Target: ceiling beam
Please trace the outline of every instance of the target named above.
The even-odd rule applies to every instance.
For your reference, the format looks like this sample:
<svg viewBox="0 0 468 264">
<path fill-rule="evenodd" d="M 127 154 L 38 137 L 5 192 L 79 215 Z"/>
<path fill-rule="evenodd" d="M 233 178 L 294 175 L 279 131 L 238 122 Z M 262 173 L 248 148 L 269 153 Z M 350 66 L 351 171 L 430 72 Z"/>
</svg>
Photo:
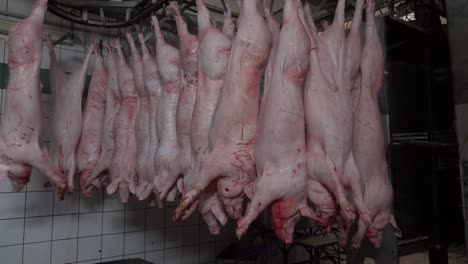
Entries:
<svg viewBox="0 0 468 264">
<path fill-rule="evenodd" d="M 81 8 L 114 8 L 112 7 L 119 8 L 133 8 L 142 2 L 142 0 L 117 1 L 109 1 L 89 0 L 55 0 L 54 2 L 57 4 L 66 6 L 70 7 Z"/>
</svg>

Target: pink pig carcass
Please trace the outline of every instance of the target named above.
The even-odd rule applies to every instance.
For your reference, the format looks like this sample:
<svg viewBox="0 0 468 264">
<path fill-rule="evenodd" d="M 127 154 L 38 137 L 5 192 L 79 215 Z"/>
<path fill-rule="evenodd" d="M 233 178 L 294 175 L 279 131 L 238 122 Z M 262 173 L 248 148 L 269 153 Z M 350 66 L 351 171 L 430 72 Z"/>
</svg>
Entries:
<svg viewBox="0 0 468 264">
<path fill-rule="evenodd" d="M 42 118 L 41 99 L 40 65 L 42 59 L 43 27 L 44 17 L 48 0 L 37 0 L 33 6 L 31 15 L 13 26 L 9 33 L 8 40 L 8 63 L 10 75 L 6 93 L 6 100 L 0 130 L 0 180 L 10 178 L 14 191 L 20 191 L 29 181 L 31 173 L 31 167 L 35 167 L 45 175 L 55 185 L 59 198 L 63 198 L 63 194 L 66 188 L 66 180 L 63 175 L 52 162 L 46 149 L 41 146 L 39 139 L 41 132 L 41 122 Z"/>
<path fill-rule="evenodd" d="M 375 0 L 370 0 L 367 4 L 366 14 L 365 43 L 361 59 L 361 85 L 356 87 L 357 99 L 355 113 L 355 120 L 353 144 L 353 150 L 355 157 L 357 166 L 362 176 L 364 184 L 364 201 L 370 211 L 372 220 L 371 224 L 367 225 L 361 218 L 358 222 L 358 229 L 352 240 L 352 247 L 358 249 L 364 236 L 376 247 L 379 247 L 382 239 L 382 231 L 389 223 L 393 228 L 398 237 L 402 235 L 396 224 L 394 217 L 391 212 L 393 201 L 393 192 L 388 173 L 384 142 L 384 135 L 378 103 L 378 95 L 383 85 L 384 77 L 384 56 L 383 49 L 378 36 L 375 21 Z"/>
<path fill-rule="evenodd" d="M 278 49 L 279 40 L 280 32 L 280 25 L 276 20 L 271 13 L 271 9 L 270 8 L 271 4 L 271 0 L 263 0 L 262 2 L 266 19 L 272 36 L 272 47 L 269 56 L 267 65 L 264 76 L 264 80 L 262 102 L 269 89 L 273 71 L 273 66 L 276 53 Z"/>
<path fill-rule="evenodd" d="M 271 46 L 271 35 L 266 22 L 259 14 L 256 5 L 256 1 L 243 1 L 241 18 L 239 22 L 238 31 L 233 43 L 230 60 L 223 88 L 212 121 L 209 134 L 209 154 L 201 166 L 198 180 L 194 188 L 185 195 L 181 205 L 181 209 L 188 208 L 210 184 L 217 184 L 220 197 L 226 211 L 230 217 L 236 219 L 240 218 L 242 211 L 242 204 L 246 194 L 250 199 L 253 195 L 252 190 L 256 175 L 253 153 L 257 126 L 259 107 L 259 81 L 265 70 Z"/>
<path fill-rule="evenodd" d="M 177 144 L 176 117 L 177 108 L 181 86 L 179 51 L 165 41 L 158 22 L 157 18 L 153 15 L 152 20 L 155 29 L 156 45 L 156 59 L 161 80 L 162 92 L 157 111 L 157 131 L 159 140 L 158 149 L 155 158 L 156 175 L 154 181 L 160 201 L 174 201 L 177 194 L 177 189 L 176 184 L 178 176 L 170 172 L 177 154 L 178 142 Z"/>
<path fill-rule="evenodd" d="M 53 99 L 51 123 L 52 130 L 51 147 L 52 158 L 56 165 L 67 178 L 69 191 L 72 191 L 74 187 L 74 177 L 76 173 L 77 166 L 76 161 L 76 152 L 82 129 L 82 99 L 85 86 L 88 67 L 92 54 L 95 48 L 95 43 L 92 44 L 81 67 L 77 71 L 70 74 L 64 71 L 57 60 L 50 36 L 48 42 L 50 61 L 50 75 L 51 87 Z"/>
<path fill-rule="evenodd" d="M 186 176 L 191 167 L 192 162 L 191 135 L 192 118 L 197 94 L 198 78 L 198 62 L 199 42 L 197 37 L 189 32 L 185 21 L 181 14 L 178 6 L 176 2 L 171 2 L 171 6 L 173 10 L 173 15 L 176 23 L 179 39 L 180 76 L 181 86 L 176 116 L 177 139 L 178 145 L 177 155 L 174 161 L 171 173 L 181 178 L 177 181 L 182 182 L 182 178 Z"/>
<path fill-rule="evenodd" d="M 191 132 L 192 154 L 192 163 L 190 172 L 183 179 L 182 194 L 192 190 L 200 176 L 199 171 L 201 165 L 209 153 L 209 132 L 214 113 L 223 84 L 229 62 L 232 44 L 230 39 L 232 27 L 224 27 L 228 32 L 223 33 L 210 22 L 209 11 L 202 0 L 197 0 L 197 6 L 199 47 L 198 62 L 198 88 L 194 111 L 193 112 Z M 177 209 L 174 218 L 176 220 L 180 218 L 186 220 L 199 205 L 199 210 L 207 224 L 211 233 L 216 234 L 220 233 L 220 225 L 226 225 L 227 218 L 217 192 L 216 184 L 212 184 L 200 194 L 200 199 L 192 204 L 193 205 L 185 210 L 181 207 Z M 225 23 L 233 24 L 228 11 L 225 15 Z"/>
<path fill-rule="evenodd" d="M 355 210 L 356 206 L 360 217 L 369 223 L 369 212 L 363 201 L 363 194 L 361 178 L 356 166 L 352 150 L 352 140 L 354 121 L 351 91 L 350 69 L 355 67 L 348 67 L 347 51 L 344 27 L 344 16 L 345 0 L 339 0 L 333 24 L 326 27 L 324 32 L 318 34 L 308 8 L 307 13 L 309 28 L 314 40 L 315 49 L 310 52 L 310 68 L 305 86 L 304 103 L 305 108 L 308 176 L 308 197 L 314 206 L 316 215 L 320 219 L 319 223 L 325 228 L 329 228 L 331 223 L 337 215 L 339 208 L 344 222 L 351 223 L 356 219 Z"/>
<path fill-rule="evenodd" d="M 131 57 L 132 57 L 131 61 L 134 77 L 136 90 L 138 97 L 138 106 L 136 124 L 136 132 L 135 132 L 137 143 L 137 171 L 138 185 L 136 191 L 136 197 L 142 197 L 147 196 L 150 194 L 144 191 L 149 182 L 153 180 L 153 175 L 148 175 L 148 164 L 154 162 L 149 160 L 150 156 L 149 152 L 151 139 L 150 136 L 150 103 L 148 93 L 145 87 L 143 64 L 142 58 L 136 47 L 135 41 L 129 32 L 126 35 L 129 45 L 130 43 Z"/>
<path fill-rule="evenodd" d="M 137 161 L 136 123 L 138 107 L 138 97 L 136 91 L 133 72 L 126 61 L 122 51 L 120 41 L 116 39 L 115 44 L 118 53 L 117 74 L 118 84 L 122 99 L 119 109 L 115 118 L 113 128 L 115 149 L 111 161 L 110 170 L 109 168 L 111 182 L 107 187 L 107 193 L 110 194 L 116 192 L 118 188 L 121 201 L 125 203 L 128 202 L 130 192 L 135 194 L 138 182 L 136 169 Z"/>
<path fill-rule="evenodd" d="M 270 206 L 272 227 L 278 238 L 288 244 L 292 242 L 295 224 L 299 220 L 301 215 L 309 216 L 313 215 L 307 205 L 306 186 L 307 182 L 305 132 L 303 100 L 303 86 L 309 63 L 308 55 L 311 48 L 311 42 L 308 34 L 302 5 L 299 0 L 286 0 L 283 12 L 283 24 L 280 32 L 277 52 L 275 56 L 271 74 L 270 87 L 266 89 L 260 115 L 256 142 L 255 157 L 258 178 L 253 196 L 246 211 L 245 216 L 238 221 L 237 236 L 242 236 L 249 226 L 266 207 Z"/>
<path fill-rule="evenodd" d="M 121 101 L 121 94 L 118 86 L 117 71 L 117 67 L 113 53 L 108 45 L 104 45 L 107 55 L 107 69 L 108 73 L 106 95 L 106 102 L 103 122 L 103 126 L 101 132 L 101 142 L 100 155 L 96 165 L 93 170 L 91 177 L 87 181 L 84 187 L 85 188 L 97 178 L 102 177 L 97 181 L 101 182 L 109 176 L 110 163 L 115 150 L 114 134 L 113 130 L 115 118 L 120 107 Z"/>
<path fill-rule="evenodd" d="M 158 135 L 156 127 L 157 111 L 158 105 L 161 95 L 162 90 L 158 68 L 155 58 L 150 53 L 147 46 L 146 47 L 144 36 L 140 32 L 139 37 L 142 52 L 143 68 L 143 72 L 145 87 L 149 97 L 150 115 L 149 119 L 150 129 L 150 140 L 148 154 L 147 174 L 148 176 L 146 183 L 142 178 L 139 182 L 139 190 L 137 191 L 138 197 L 141 200 L 145 199 L 155 190 L 154 179 L 156 172 L 154 161 L 155 156 L 158 149 Z"/>
<path fill-rule="evenodd" d="M 100 188 L 100 182 L 97 180 L 93 181 L 93 185 L 87 185 L 89 180 L 101 154 L 101 145 L 103 125 L 106 103 L 106 94 L 108 79 L 108 75 L 100 52 L 95 52 L 95 58 L 94 69 L 89 88 L 86 106 L 84 112 L 83 125 L 81 135 L 76 154 L 77 164 L 77 170 L 80 180 L 80 184 L 82 191 L 86 196 L 90 196 L 94 188 Z"/>
</svg>

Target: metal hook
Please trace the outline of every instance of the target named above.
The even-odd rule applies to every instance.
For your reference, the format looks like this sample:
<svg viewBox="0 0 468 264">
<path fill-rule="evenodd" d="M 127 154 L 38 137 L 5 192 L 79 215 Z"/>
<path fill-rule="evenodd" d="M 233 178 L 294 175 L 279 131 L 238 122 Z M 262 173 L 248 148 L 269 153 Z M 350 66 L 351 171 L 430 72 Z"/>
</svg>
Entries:
<svg viewBox="0 0 468 264">
<path fill-rule="evenodd" d="M 223 5 L 224 12 L 227 12 L 228 10 L 227 6 L 225 2 L 225 0 L 220 0 L 222 5 Z"/>
<path fill-rule="evenodd" d="M 104 37 L 101 31 L 100 35 L 98 45 L 99 50 L 102 55 L 103 51 L 102 53 L 103 50 L 103 43 Z"/>
</svg>

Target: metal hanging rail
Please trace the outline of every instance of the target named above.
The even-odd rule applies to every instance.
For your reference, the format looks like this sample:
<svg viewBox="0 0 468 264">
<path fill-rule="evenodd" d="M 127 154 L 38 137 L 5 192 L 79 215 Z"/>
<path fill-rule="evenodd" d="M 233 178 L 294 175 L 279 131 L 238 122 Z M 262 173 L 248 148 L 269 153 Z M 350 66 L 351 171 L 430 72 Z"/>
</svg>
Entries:
<svg viewBox="0 0 468 264">
<path fill-rule="evenodd" d="M 152 13 L 156 12 L 168 4 L 169 0 L 151 1 L 144 1 L 140 0 L 136 1 L 127 1 L 123 2 L 111 1 L 79 1 L 67 2 L 59 0 L 50 0 L 48 6 L 48 10 L 55 15 L 72 22 L 78 24 L 95 27 L 118 28 L 129 27 L 139 22 L 143 19 L 149 17 Z M 125 12 L 125 18 L 113 18 L 107 15 L 105 10 L 109 8 L 116 9 L 121 9 L 122 13 Z M 89 15 L 89 9 L 95 9 L 99 10 L 99 15 L 96 14 L 94 18 Z M 84 17 L 83 14 L 87 14 Z"/>
</svg>

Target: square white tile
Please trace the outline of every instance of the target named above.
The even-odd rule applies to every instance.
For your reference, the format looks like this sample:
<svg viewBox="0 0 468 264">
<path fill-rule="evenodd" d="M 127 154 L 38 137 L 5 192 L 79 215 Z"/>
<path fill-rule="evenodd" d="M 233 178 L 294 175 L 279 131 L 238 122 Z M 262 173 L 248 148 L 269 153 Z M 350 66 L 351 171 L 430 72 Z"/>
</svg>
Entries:
<svg viewBox="0 0 468 264">
<path fill-rule="evenodd" d="M 181 221 L 175 222 L 174 222 L 172 218 L 173 218 L 175 208 L 165 208 L 165 226 L 168 227 L 175 227 L 183 225 Z"/>
<path fill-rule="evenodd" d="M 183 264 L 198 264 L 199 262 L 199 246 L 190 246 L 186 247 L 183 247 Z"/>
<path fill-rule="evenodd" d="M 208 229 L 207 225 L 200 225 L 200 243 L 214 242 L 216 238 L 216 236 L 211 234 Z"/>
<path fill-rule="evenodd" d="M 203 263 L 215 261 L 215 245 L 214 243 L 210 243 L 208 244 L 204 244 L 200 245 L 200 263 Z"/>
<path fill-rule="evenodd" d="M 39 191 L 53 191 L 53 187 L 51 186 L 44 186 L 44 184 L 48 181 L 46 177 L 38 170 L 34 168 L 32 170 L 32 174 L 30 180 L 30 181 L 27 186 L 27 188 L 28 192 Z"/>
<path fill-rule="evenodd" d="M 218 255 L 224 250 L 229 247 L 229 245 L 233 242 L 229 241 L 216 241 L 215 247 L 215 251 L 216 255 Z"/>
<path fill-rule="evenodd" d="M 58 239 L 62 239 L 75 238 L 78 236 L 78 215 L 65 215 L 61 216 L 55 216 L 53 219 L 53 238 L 54 240 Z"/>
<path fill-rule="evenodd" d="M 232 240 L 236 239 L 235 231 L 236 227 L 236 225 L 235 221 L 231 221 L 227 223 L 218 236 L 216 236 L 216 240 Z"/>
<path fill-rule="evenodd" d="M 15 264 L 22 264 L 22 257 L 23 245 L 17 245 L 19 246 L 0 247 L 0 254 L 2 261 L 2 263 Z"/>
<path fill-rule="evenodd" d="M 30 243 L 47 241 L 51 241 L 52 227 L 52 217 L 35 217 L 33 218 L 27 218 L 25 225 L 25 238 L 24 236 L 25 243 Z"/>
<path fill-rule="evenodd" d="M 146 221 L 146 229 L 154 229 L 163 228 L 164 226 L 164 209 L 152 208 L 147 210 Z"/>
<path fill-rule="evenodd" d="M 134 195 L 130 196 L 129 201 L 126 206 L 126 209 L 132 210 L 133 209 L 144 209 L 146 206 L 146 201 L 142 201 L 138 200 Z"/>
<path fill-rule="evenodd" d="M 155 229 L 157 230 L 146 231 L 145 251 L 149 251 L 160 250 L 164 248 L 164 230 L 162 229 Z"/>
<path fill-rule="evenodd" d="M 26 206 L 26 217 L 44 216 L 48 216 L 52 215 L 52 211 L 54 195 L 54 191 L 46 192 L 28 192 L 26 199 L 27 199 Z"/>
<path fill-rule="evenodd" d="M 94 237 L 78 238 L 78 261 L 87 261 L 91 260 L 100 259 L 101 257 L 101 236 L 98 236 Z"/>
<path fill-rule="evenodd" d="M 13 192 L 10 180 L 8 178 L 0 182 L 0 193 L 9 193 Z"/>
<path fill-rule="evenodd" d="M 164 262 L 164 252 L 161 250 L 159 251 L 148 252 L 144 255 L 146 255 L 145 261 L 146 260 L 153 263 L 158 264 L 163 264 Z"/>
<path fill-rule="evenodd" d="M 88 198 L 84 196 L 84 195 L 80 197 L 80 203 L 79 212 L 81 213 L 85 213 L 102 212 L 102 206 L 103 196 L 102 192 L 95 192 L 92 197 Z"/>
<path fill-rule="evenodd" d="M 199 227 L 197 226 L 184 226 L 183 229 L 183 244 L 184 246 L 195 245 L 199 243 Z"/>
<path fill-rule="evenodd" d="M 113 195 L 104 194 L 104 202 L 103 206 L 104 211 L 112 211 L 123 210 L 125 209 L 125 205 L 120 202 L 120 198 L 118 194 L 118 193 L 111 194 Z"/>
<path fill-rule="evenodd" d="M 79 219 L 79 227 L 78 232 L 79 237 L 101 235 L 102 229 L 102 213 L 91 213 L 89 214 L 80 214 Z"/>
<path fill-rule="evenodd" d="M 51 258 L 51 243 L 49 240 L 49 242 L 26 244 L 24 245 L 23 262 L 25 264 L 50 264 Z"/>
<path fill-rule="evenodd" d="M 124 232 L 124 225 L 125 221 L 124 216 L 125 216 L 124 211 L 118 211 L 116 212 L 104 212 L 103 219 L 103 233 L 106 234 L 111 234 L 120 233 Z"/>
<path fill-rule="evenodd" d="M 124 254 L 126 255 L 131 254 L 135 254 L 144 252 L 145 242 L 145 233 L 144 231 L 142 232 L 137 232 L 125 233 L 124 250 Z"/>
<path fill-rule="evenodd" d="M 24 224 L 24 219 L 13 219 L 9 220 L 0 220 L 0 228 L 1 232 L 0 239 L 0 246 L 6 246 L 13 245 L 22 244 L 23 240 Z"/>
<path fill-rule="evenodd" d="M 182 248 L 175 248 L 171 249 L 165 250 L 164 255 L 164 263 L 167 264 L 182 264 Z"/>
<path fill-rule="evenodd" d="M 198 225 L 200 223 L 199 218 L 200 218 L 198 210 L 196 210 L 196 211 L 192 213 L 192 214 L 184 223 L 184 225 Z"/>
<path fill-rule="evenodd" d="M 52 241 L 52 264 L 62 264 L 66 263 L 75 262 L 77 261 L 77 239 L 72 239 L 68 240 Z"/>
<path fill-rule="evenodd" d="M 176 227 L 174 228 L 167 228 L 165 231 L 165 248 L 171 248 L 178 247 L 182 246 L 182 228 L 180 227 Z"/>
<path fill-rule="evenodd" d="M 78 213 L 79 201 L 79 193 L 80 192 L 76 191 L 72 193 L 66 193 L 65 196 L 64 200 L 60 201 L 56 199 L 54 199 L 54 215 L 72 214 L 76 214 Z"/>
<path fill-rule="evenodd" d="M 25 213 L 25 193 L 0 193 L 0 219 L 2 219 L 19 218 L 24 217 Z"/>
<path fill-rule="evenodd" d="M 104 235 L 102 239 L 103 239 L 102 253 L 102 257 L 105 258 L 124 255 L 123 254 L 124 240 L 124 234 L 117 234 L 113 235 Z"/>
<path fill-rule="evenodd" d="M 125 212 L 126 216 L 125 221 L 125 232 L 141 231 L 145 229 L 145 209 L 140 209 L 142 210 L 129 210 Z"/>
</svg>

